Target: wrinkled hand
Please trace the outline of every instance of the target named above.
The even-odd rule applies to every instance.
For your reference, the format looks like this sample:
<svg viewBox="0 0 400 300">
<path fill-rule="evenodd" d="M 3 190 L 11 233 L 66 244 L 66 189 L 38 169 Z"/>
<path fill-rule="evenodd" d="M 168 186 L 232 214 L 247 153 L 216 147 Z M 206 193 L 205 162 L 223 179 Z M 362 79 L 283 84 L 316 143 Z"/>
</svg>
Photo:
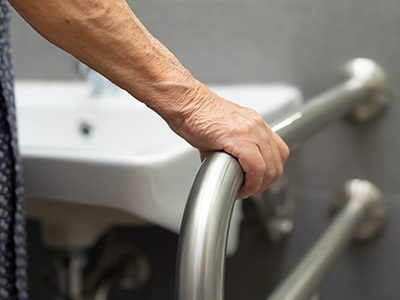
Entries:
<svg viewBox="0 0 400 300">
<path fill-rule="evenodd" d="M 192 145 L 200 150 L 202 160 L 216 150 L 222 150 L 237 158 L 245 174 L 244 185 L 239 189 L 238 198 L 246 198 L 265 190 L 283 174 L 283 166 L 289 154 L 289 148 L 277 134 L 273 132 L 265 122 L 254 110 L 243 107 L 219 97 L 209 90 L 203 94 L 211 95 L 202 101 L 194 101 L 182 111 L 183 121 L 178 125 L 170 124 L 172 129 Z"/>
</svg>

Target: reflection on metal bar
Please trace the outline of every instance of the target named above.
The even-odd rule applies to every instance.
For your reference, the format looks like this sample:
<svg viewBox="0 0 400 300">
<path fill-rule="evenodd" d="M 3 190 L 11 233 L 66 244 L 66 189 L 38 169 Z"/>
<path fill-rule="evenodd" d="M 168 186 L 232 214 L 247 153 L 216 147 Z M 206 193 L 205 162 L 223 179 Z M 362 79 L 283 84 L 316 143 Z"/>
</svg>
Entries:
<svg viewBox="0 0 400 300">
<path fill-rule="evenodd" d="M 322 94 L 308 101 L 301 107 L 283 117 L 270 127 L 292 148 L 296 146 L 310 136 L 332 122 L 346 115 L 359 122 L 365 122 L 371 120 L 381 113 L 388 102 L 385 75 L 381 68 L 372 61 L 364 59 L 356 59 L 347 64 L 343 77 L 348 79 Z"/>
<path fill-rule="evenodd" d="M 230 221 L 237 193 L 243 181 L 243 172 L 237 160 L 231 156 L 218 151 L 207 158 L 198 172 L 187 202 L 181 228 L 179 240 L 177 275 L 177 299 L 183 300 L 200 299 L 223 299 L 225 253 Z"/>
<path fill-rule="evenodd" d="M 325 275 L 335 260 L 354 237 L 365 239 L 373 237 L 380 228 L 385 215 L 386 209 L 379 190 L 373 185 L 367 181 L 355 179 L 346 183 L 344 197 L 341 197 L 344 207 L 326 231 L 286 280 L 277 288 L 267 300 L 309 300 L 315 291 Z"/>
<path fill-rule="evenodd" d="M 181 300 L 220 300 L 224 299 L 225 252 L 230 220 L 238 190 L 243 180 L 243 172 L 237 160 L 224 152 L 215 152 L 204 161 L 196 177 L 187 202 L 181 227 L 177 260 L 176 299 Z M 309 101 L 304 105 L 272 124 L 271 128 L 283 138 L 288 145 L 292 149 L 309 136 L 328 124 L 346 115 L 350 115 L 354 119 L 361 122 L 367 121 L 375 117 L 384 107 L 387 101 L 386 96 L 385 75 L 381 68 L 371 60 L 363 59 L 356 59 L 347 64 L 344 81 L 332 89 Z"/>
</svg>

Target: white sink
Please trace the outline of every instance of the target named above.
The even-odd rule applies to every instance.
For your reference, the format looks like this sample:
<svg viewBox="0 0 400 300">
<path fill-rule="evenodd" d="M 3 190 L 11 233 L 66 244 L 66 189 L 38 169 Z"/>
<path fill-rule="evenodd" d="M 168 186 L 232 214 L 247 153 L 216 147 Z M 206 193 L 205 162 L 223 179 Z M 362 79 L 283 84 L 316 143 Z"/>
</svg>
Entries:
<svg viewBox="0 0 400 300">
<path fill-rule="evenodd" d="M 23 160 L 27 198 L 37 199 L 115 208 L 178 233 L 187 196 L 200 162 L 198 151 L 173 133 L 161 118 L 145 106 L 121 90 L 106 92 L 101 97 L 91 97 L 90 87 L 84 83 L 16 82 L 16 98 L 20 148 Z M 255 109 L 269 122 L 302 101 L 302 97 L 297 89 L 286 85 L 244 85 L 242 86 L 211 86 L 209 87 L 223 97 L 240 104 Z"/>
</svg>

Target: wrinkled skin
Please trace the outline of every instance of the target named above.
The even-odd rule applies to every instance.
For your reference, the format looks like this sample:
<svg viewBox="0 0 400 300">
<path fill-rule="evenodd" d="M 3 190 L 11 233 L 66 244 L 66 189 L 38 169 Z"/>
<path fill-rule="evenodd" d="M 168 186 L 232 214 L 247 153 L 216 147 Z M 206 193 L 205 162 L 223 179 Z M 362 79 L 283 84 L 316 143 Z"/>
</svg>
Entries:
<svg viewBox="0 0 400 300">
<path fill-rule="evenodd" d="M 100 73 L 141 101 L 160 115 L 178 135 L 200 150 L 201 158 L 207 157 L 212 151 L 223 150 L 237 158 L 245 173 L 245 181 L 239 192 L 238 198 L 245 198 L 265 190 L 282 175 L 284 163 L 289 154 L 289 149 L 285 144 L 269 127 L 255 111 L 240 106 L 219 97 L 194 78 L 180 63 L 171 52 L 147 31 L 124 0 L 8 0 L 18 13 L 39 33 L 48 40 Z M 138 130 L 136 127 L 128 130 Z"/>
<path fill-rule="evenodd" d="M 213 150 L 222 150 L 237 158 L 245 174 L 244 183 L 239 192 L 238 198 L 245 198 L 265 190 L 283 174 L 283 166 L 289 154 L 289 149 L 277 134 L 273 132 L 261 117 L 254 110 L 243 107 L 221 98 L 209 91 L 204 91 L 198 95 L 212 94 L 204 101 L 193 101 L 194 105 L 186 106 L 184 122 L 178 127 L 170 126 L 174 131 L 199 150 L 203 161 Z"/>
</svg>

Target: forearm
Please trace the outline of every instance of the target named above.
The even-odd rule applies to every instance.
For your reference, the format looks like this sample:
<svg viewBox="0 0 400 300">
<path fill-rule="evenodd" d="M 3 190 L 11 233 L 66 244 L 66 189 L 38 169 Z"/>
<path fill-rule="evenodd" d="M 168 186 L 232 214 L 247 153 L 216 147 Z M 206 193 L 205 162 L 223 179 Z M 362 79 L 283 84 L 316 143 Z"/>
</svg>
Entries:
<svg viewBox="0 0 400 300">
<path fill-rule="evenodd" d="M 239 193 L 239 197 L 245 197 L 263 191 L 282 174 L 284 162 L 290 150 L 255 111 L 240 106 L 219 97 L 195 79 L 191 75 L 168 50 L 147 31 L 130 9 L 125 0 L 9 0 L 14 7 L 40 34 L 53 43 L 68 52 L 130 93 L 137 99 L 143 102 L 163 117 L 174 131 L 199 150 L 203 159 L 214 150 L 223 150 L 237 158 L 245 173 L 245 181 Z"/>
<path fill-rule="evenodd" d="M 130 93 L 137 99 L 143 102 L 166 119 L 174 119 L 198 93 L 198 89 L 205 89 L 203 85 L 192 77 L 190 73 L 181 65 L 174 55 L 148 32 L 134 14 L 124 0 L 69 0 L 10 0 L 11 5 L 15 8 L 22 17 L 44 37 L 59 47 L 68 52 L 95 70 L 101 73 L 116 84 Z"/>
</svg>

